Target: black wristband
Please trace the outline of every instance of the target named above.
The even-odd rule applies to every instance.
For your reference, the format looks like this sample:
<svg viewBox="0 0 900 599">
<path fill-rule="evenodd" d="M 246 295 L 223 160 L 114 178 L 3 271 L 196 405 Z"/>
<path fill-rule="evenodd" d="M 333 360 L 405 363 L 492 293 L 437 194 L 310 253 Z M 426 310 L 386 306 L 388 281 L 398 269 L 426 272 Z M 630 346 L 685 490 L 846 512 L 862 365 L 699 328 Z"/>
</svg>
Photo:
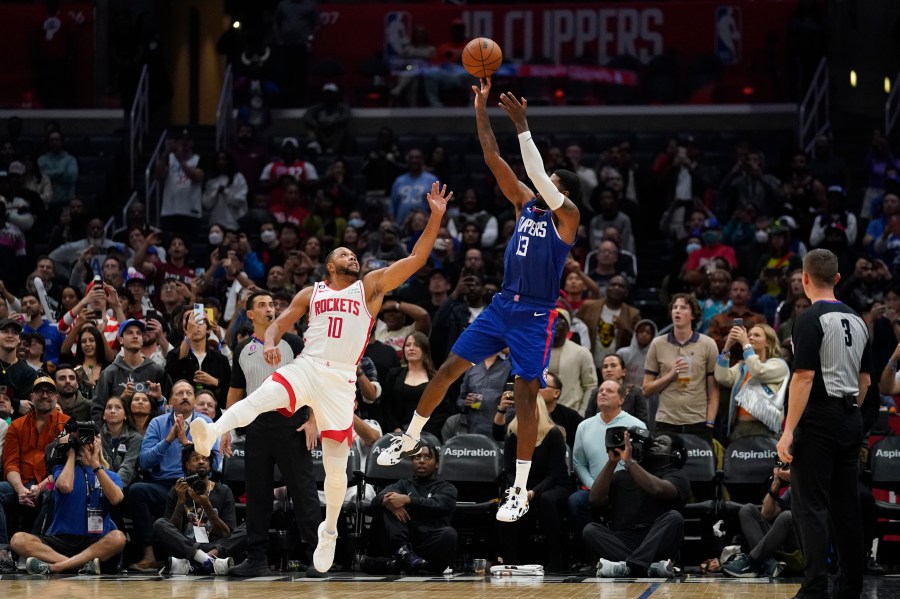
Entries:
<svg viewBox="0 0 900 599">
<path fill-rule="evenodd" d="M 504 414 L 506 413 L 506 410 L 502 410 L 498 408 L 496 409 L 497 413 Z"/>
<path fill-rule="evenodd" d="M 92 470 L 95 474 L 99 471 L 103 469 L 102 465 L 97 467 L 92 469 Z"/>
</svg>

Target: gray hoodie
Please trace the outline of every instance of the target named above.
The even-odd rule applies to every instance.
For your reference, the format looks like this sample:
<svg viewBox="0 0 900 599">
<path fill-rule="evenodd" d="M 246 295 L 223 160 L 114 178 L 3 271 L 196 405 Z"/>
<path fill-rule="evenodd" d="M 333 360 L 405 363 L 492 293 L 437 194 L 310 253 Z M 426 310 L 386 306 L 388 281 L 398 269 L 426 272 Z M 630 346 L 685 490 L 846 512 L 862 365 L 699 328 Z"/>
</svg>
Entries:
<svg viewBox="0 0 900 599">
<path fill-rule="evenodd" d="M 642 349 L 638 347 L 637 335 L 633 335 L 629 346 L 624 348 L 620 348 L 616 353 L 621 356 L 625 364 L 626 372 L 625 385 L 634 385 L 640 388 L 643 382 L 645 361 L 649 348 L 649 343 Z M 658 333 L 658 327 L 652 320 L 646 319 L 642 319 L 635 324 L 635 331 L 644 324 L 651 325 L 653 332 L 653 337 L 656 337 Z"/>
<path fill-rule="evenodd" d="M 124 362 L 124 356 L 118 356 L 113 363 L 104 369 L 97 383 L 92 402 L 91 417 L 97 423 L 101 423 L 106 401 L 111 396 L 121 396 L 128 382 L 142 383 L 146 384 L 149 381 L 161 384 L 163 396 L 168 397 L 171 390 L 171 383 L 163 368 L 153 361 L 143 356 L 143 362 L 134 369 Z M 156 414 L 151 414 L 152 419 Z"/>
</svg>

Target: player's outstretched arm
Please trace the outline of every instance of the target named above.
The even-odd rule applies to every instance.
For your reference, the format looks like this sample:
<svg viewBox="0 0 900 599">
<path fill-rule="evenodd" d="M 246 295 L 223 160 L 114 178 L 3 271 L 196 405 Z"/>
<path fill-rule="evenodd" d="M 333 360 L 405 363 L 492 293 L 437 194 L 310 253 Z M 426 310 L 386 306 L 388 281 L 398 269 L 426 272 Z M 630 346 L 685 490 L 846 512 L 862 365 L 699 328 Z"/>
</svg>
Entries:
<svg viewBox="0 0 900 599">
<path fill-rule="evenodd" d="M 491 171 L 504 195 L 519 210 L 533 195 L 529 188 L 519 180 L 509 165 L 500 155 L 498 145 L 490 124 L 490 120 L 486 108 L 488 98 L 492 82 L 488 79 L 481 79 L 481 87 L 472 85 L 475 96 L 474 102 L 478 135 L 486 164 Z"/>
<path fill-rule="evenodd" d="M 280 363 L 280 353 L 277 347 L 285 333 L 308 311 L 313 287 L 308 287 L 303 289 L 295 295 L 290 305 L 268 326 L 264 335 L 264 358 L 268 364 L 276 365 Z"/>
<path fill-rule="evenodd" d="M 376 296 L 382 296 L 400 286 L 424 265 L 434 245 L 448 202 L 453 196 L 452 192 L 448 193 L 446 185 L 440 186 L 439 182 L 435 182 L 427 195 L 427 199 L 431 209 L 431 214 L 427 224 L 421 235 L 408 256 L 397 261 L 385 268 L 376 270 L 366 274 L 363 281 L 367 292 L 367 301 Z"/>
<path fill-rule="evenodd" d="M 555 214 L 559 220 L 559 226 L 560 237 L 569 244 L 574 241 L 580 219 L 580 214 L 578 208 L 566 195 L 559 191 L 545 171 L 543 161 L 530 132 L 526 118 L 527 102 L 525 98 L 518 99 L 511 93 L 501 93 L 499 105 L 507 114 L 515 125 L 519 140 L 523 163 L 527 174 L 544 201 Z"/>
</svg>

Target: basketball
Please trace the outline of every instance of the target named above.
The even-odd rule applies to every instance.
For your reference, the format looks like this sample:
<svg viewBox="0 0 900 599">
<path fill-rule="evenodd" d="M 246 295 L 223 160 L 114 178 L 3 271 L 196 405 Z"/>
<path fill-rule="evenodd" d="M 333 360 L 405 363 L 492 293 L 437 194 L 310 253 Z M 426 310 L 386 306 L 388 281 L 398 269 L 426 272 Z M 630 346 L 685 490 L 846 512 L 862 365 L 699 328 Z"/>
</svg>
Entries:
<svg viewBox="0 0 900 599">
<path fill-rule="evenodd" d="M 492 39 L 482 37 L 474 39 L 467 43 L 462 53 L 462 63 L 467 72 L 479 79 L 490 77 L 500 66 L 502 62 L 502 52 L 499 46 Z"/>
</svg>

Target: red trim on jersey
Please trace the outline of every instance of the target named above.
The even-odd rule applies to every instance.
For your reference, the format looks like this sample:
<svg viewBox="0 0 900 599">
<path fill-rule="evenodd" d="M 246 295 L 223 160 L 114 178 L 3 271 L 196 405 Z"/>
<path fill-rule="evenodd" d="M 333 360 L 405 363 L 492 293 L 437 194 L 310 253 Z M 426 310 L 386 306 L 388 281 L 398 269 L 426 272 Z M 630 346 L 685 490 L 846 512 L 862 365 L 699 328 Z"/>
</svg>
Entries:
<svg viewBox="0 0 900 599">
<path fill-rule="evenodd" d="M 297 400 L 293 389 L 289 382 L 281 375 L 276 371 L 271 375 L 271 379 L 275 382 L 279 383 L 284 386 L 287 391 L 289 398 L 289 408 L 280 408 L 276 411 L 287 417 L 291 417 L 296 410 Z"/>
<path fill-rule="evenodd" d="M 364 344 L 360 354 L 357 358 L 355 364 L 358 366 L 367 348 L 368 342 L 371 336 L 372 329 L 376 322 L 374 318 L 371 318 L 370 314 L 370 324 L 367 330 L 366 343 Z M 366 301 L 363 301 L 364 306 Z"/>
<path fill-rule="evenodd" d="M 549 312 L 548 324 L 546 331 L 546 335 L 545 347 L 543 357 L 543 363 L 546 363 L 548 354 L 552 345 L 553 335 L 553 326 L 558 315 L 558 311 L 554 309 Z"/>
<path fill-rule="evenodd" d="M 351 423 L 351 426 L 343 430 L 326 430 L 320 431 L 320 436 L 323 438 L 328 438 L 336 441 L 340 443 L 346 440 L 349 447 L 352 447 L 352 439 L 353 427 Z"/>
</svg>

